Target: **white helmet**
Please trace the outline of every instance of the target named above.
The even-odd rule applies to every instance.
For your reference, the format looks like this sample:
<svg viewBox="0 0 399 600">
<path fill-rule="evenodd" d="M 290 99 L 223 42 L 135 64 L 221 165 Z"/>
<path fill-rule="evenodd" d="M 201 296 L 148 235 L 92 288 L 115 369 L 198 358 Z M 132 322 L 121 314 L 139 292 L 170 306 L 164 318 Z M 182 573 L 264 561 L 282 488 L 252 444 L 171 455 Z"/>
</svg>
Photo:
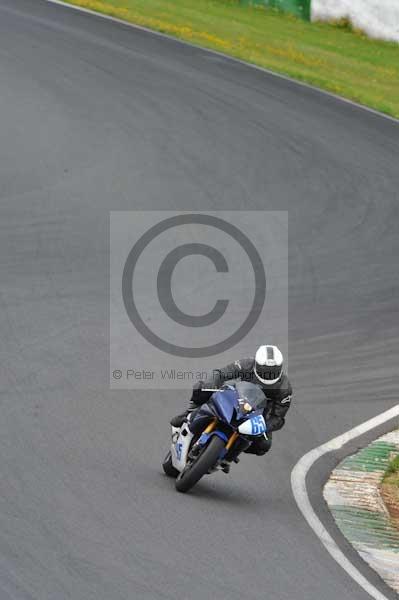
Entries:
<svg viewBox="0 0 399 600">
<path fill-rule="evenodd" d="M 265 385 L 272 385 L 279 381 L 282 375 L 283 359 L 283 355 L 277 347 L 272 345 L 263 345 L 258 348 L 255 357 L 254 371 L 257 378 Z"/>
</svg>

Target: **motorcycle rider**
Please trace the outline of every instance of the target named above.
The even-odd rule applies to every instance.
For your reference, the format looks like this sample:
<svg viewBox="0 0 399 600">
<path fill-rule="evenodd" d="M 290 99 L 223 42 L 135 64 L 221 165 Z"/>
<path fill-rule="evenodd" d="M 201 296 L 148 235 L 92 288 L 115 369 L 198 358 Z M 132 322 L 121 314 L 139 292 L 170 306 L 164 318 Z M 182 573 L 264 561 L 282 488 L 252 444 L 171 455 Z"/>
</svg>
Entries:
<svg viewBox="0 0 399 600">
<path fill-rule="evenodd" d="M 263 391 L 267 399 L 267 405 L 263 412 L 267 429 L 265 434 L 256 439 L 244 452 L 259 455 L 263 455 L 270 450 L 272 443 L 272 432 L 280 429 L 284 426 L 286 414 L 291 404 L 292 388 L 287 376 L 283 370 L 283 355 L 276 345 L 263 345 L 258 348 L 254 358 L 239 359 L 223 368 L 214 370 L 212 378 L 206 381 L 199 381 L 194 386 L 188 410 L 181 414 L 171 419 L 170 424 L 176 427 L 180 427 L 189 413 L 208 401 L 213 392 L 204 392 L 201 388 L 219 388 L 227 381 L 237 379 L 257 384 Z"/>
</svg>

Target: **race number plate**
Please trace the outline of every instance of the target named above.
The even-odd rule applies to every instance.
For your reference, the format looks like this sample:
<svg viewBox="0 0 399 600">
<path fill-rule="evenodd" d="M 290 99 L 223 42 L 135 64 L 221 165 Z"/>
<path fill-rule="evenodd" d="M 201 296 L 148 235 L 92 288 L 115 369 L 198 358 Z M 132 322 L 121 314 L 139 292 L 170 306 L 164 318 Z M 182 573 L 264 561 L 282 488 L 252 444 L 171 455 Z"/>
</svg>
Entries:
<svg viewBox="0 0 399 600">
<path fill-rule="evenodd" d="M 240 425 L 238 429 L 240 433 L 247 435 L 251 435 L 256 436 L 261 435 L 266 432 L 266 426 L 265 421 L 263 415 L 257 415 L 250 418 Z"/>
</svg>

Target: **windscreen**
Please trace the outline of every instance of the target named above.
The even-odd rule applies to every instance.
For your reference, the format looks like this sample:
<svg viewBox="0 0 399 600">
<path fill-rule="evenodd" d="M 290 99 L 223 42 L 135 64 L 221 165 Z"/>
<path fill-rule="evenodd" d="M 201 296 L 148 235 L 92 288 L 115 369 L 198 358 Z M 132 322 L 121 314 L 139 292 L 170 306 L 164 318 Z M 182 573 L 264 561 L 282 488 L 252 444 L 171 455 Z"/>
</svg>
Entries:
<svg viewBox="0 0 399 600">
<path fill-rule="evenodd" d="M 234 384 L 236 388 L 239 395 L 239 398 L 247 402 L 255 409 L 262 403 L 264 406 L 265 402 L 265 396 L 261 388 L 257 385 L 249 382 L 241 381 L 235 381 Z"/>
</svg>

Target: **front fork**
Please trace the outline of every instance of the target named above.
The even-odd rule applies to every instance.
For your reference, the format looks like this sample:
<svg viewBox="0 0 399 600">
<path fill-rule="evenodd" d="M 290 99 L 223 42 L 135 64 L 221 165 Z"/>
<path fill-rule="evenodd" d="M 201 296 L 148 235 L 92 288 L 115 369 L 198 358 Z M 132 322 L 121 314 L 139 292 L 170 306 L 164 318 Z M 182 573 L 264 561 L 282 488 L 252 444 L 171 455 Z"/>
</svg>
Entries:
<svg viewBox="0 0 399 600">
<path fill-rule="evenodd" d="M 209 423 L 209 424 L 202 433 L 207 434 L 211 433 L 215 428 L 218 421 L 216 417 Z"/>
<path fill-rule="evenodd" d="M 228 441 L 226 445 L 226 451 L 228 452 L 233 446 L 237 439 L 238 439 L 239 435 L 237 432 L 233 432 Z"/>
</svg>

